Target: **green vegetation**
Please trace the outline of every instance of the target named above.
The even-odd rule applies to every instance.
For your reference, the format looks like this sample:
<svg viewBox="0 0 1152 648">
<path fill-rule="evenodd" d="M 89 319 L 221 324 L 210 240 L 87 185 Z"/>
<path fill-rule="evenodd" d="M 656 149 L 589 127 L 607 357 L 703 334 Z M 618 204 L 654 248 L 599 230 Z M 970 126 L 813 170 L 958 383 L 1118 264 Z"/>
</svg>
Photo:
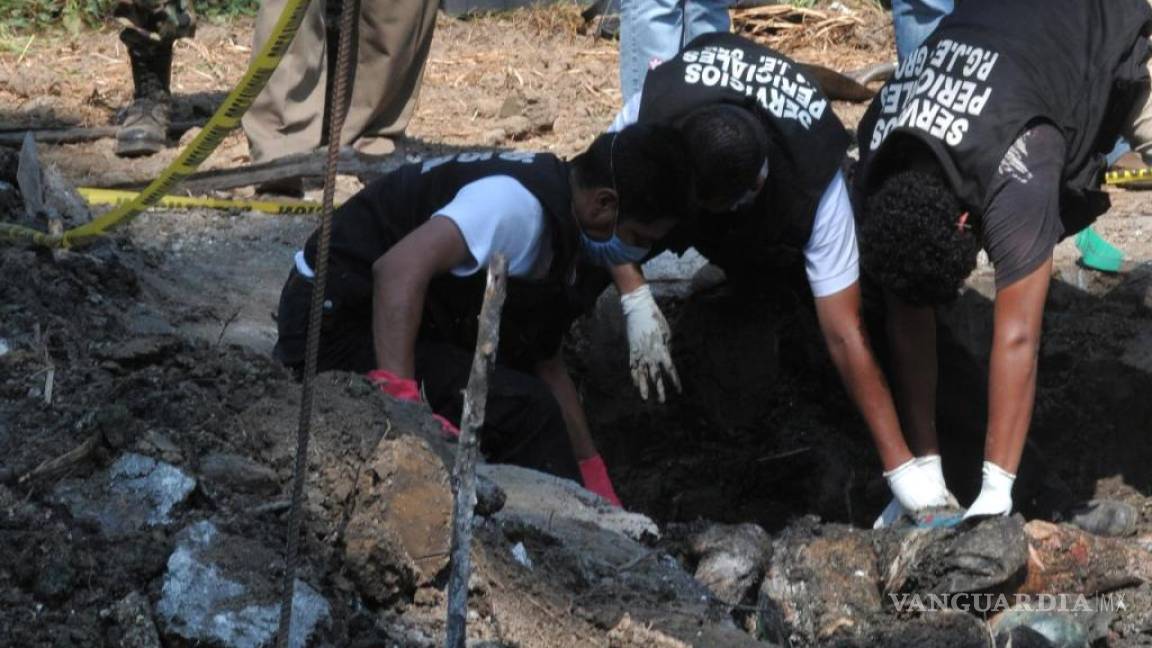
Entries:
<svg viewBox="0 0 1152 648">
<path fill-rule="evenodd" d="M 99 27 L 110 21 L 114 0 L 0 0 L 0 28 L 9 33 L 15 33 L 59 29 L 75 32 L 83 27 Z M 198 16 L 210 19 L 234 17 L 240 15 L 254 15 L 259 5 L 259 0 L 183 0 L 190 4 Z"/>
</svg>

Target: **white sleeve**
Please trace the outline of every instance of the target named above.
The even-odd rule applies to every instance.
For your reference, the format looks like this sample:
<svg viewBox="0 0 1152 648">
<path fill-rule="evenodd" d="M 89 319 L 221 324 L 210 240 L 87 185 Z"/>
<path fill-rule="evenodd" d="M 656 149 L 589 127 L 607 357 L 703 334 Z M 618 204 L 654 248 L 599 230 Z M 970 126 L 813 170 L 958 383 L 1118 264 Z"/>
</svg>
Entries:
<svg viewBox="0 0 1152 648">
<path fill-rule="evenodd" d="M 494 253 L 501 252 L 507 257 L 510 277 L 536 277 L 543 275 L 551 258 L 551 249 L 546 237 L 544 210 L 539 200 L 518 181 L 509 176 L 502 175 L 483 178 L 463 186 L 449 204 L 436 211 L 435 216 L 445 217 L 451 220 L 461 232 L 471 256 L 470 260 L 450 270 L 457 276 L 469 276 L 487 267 Z"/>
<path fill-rule="evenodd" d="M 612 123 L 606 132 L 612 133 L 618 132 L 631 125 L 637 122 L 639 118 L 639 109 L 642 92 L 637 92 L 627 101 L 621 111 L 617 114 Z"/>
<path fill-rule="evenodd" d="M 817 209 L 812 234 L 804 249 L 807 277 L 814 296 L 819 297 L 829 296 L 847 288 L 859 279 L 859 260 L 853 212 L 848 191 L 842 172 L 837 172 L 822 196 Z"/>
</svg>

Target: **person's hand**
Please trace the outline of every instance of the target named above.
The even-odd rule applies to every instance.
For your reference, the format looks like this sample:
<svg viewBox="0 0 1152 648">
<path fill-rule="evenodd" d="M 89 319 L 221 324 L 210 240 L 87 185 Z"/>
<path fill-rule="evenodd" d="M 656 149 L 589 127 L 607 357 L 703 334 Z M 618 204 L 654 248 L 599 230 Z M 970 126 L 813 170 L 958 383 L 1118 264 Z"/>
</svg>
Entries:
<svg viewBox="0 0 1152 648">
<path fill-rule="evenodd" d="M 599 495 L 615 507 L 622 508 L 622 504 L 615 492 L 602 457 L 598 454 L 592 457 L 578 462 L 584 487 L 588 490 Z"/>
<path fill-rule="evenodd" d="M 367 378 L 383 392 L 401 400 L 418 403 L 423 402 L 418 384 L 414 379 L 401 378 L 386 370 L 378 369 L 366 373 Z M 445 436 L 452 438 L 458 438 L 460 433 L 458 428 L 451 421 L 433 411 L 432 416 L 440 425 Z"/>
<path fill-rule="evenodd" d="M 665 402 L 664 375 L 668 376 L 677 391 L 681 391 L 681 385 L 670 355 L 670 330 L 662 313 L 652 297 L 650 287 L 646 284 L 621 296 L 621 302 L 626 321 L 630 368 L 633 381 L 644 400 L 648 399 L 650 382 L 654 385 L 659 402 Z"/>
<path fill-rule="evenodd" d="M 896 468 L 884 474 L 895 499 L 905 512 L 912 513 L 926 509 L 950 506 L 950 495 L 943 483 L 935 478 L 932 473 L 913 458 Z"/>
</svg>

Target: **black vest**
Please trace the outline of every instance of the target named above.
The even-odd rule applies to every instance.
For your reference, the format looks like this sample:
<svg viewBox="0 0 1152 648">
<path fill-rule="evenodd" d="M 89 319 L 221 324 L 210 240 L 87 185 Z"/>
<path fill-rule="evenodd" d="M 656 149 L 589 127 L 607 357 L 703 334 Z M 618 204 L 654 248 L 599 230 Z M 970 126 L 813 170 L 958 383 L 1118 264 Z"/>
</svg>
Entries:
<svg viewBox="0 0 1152 648">
<path fill-rule="evenodd" d="M 987 206 L 989 186 L 1007 149 L 1023 131 L 1036 122 L 1049 122 L 1060 130 L 1067 144 L 1059 205 L 1066 237 L 1084 228 L 1109 208 L 1109 198 L 1099 188 L 1106 165 L 1105 159 L 1150 81 L 1145 66 L 1149 50 L 1147 38 L 1152 28 L 1152 12 L 1144 0 L 964 0 L 885 85 L 866 112 L 859 129 L 861 171 L 857 177 L 858 188 L 869 194 L 883 179 L 886 168 L 898 164 L 910 141 L 926 145 L 936 157 L 965 207 L 978 217 Z"/>
<path fill-rule="evenodd" d="M 730 273 L 791 264 L 798 260 L 811 234 L 819 199 L 843 161 L 850 139 L 823 92 L 804 74 L 801 67 L 786 56 L 731 33 L 709 33 L 694 39 L 675 57 L 648 72 L 641 97 L 639 121 L 674 124 L 698 108 L 722 102 L 744 107 L 758 116 L 769 137 L 769 176 L 755 203 L 732 215 L 701 217 L 679 226 L 663 245 L 679 253 L 691 245 Z"/>
<path fill-rule="evenodd" d="M 529 369 L 534 363 L 555 353 L 572 319 L 588 306 L 588 299 L 580 295 L 577 268 L 580 235 L 572 213 L 568 165 L 552 155 L 515 152 L 474 152 L 436 158 L 404 166 L 373 182 L 337 210 L 333 219 L 327 296 L 341 312 L 371 318 L 372 288 L 372 264 L 395 244 L 449 203 L 465 185 L 488 176 L 507 175 L 521 182 L 542 204 L 551 238 L 553 257 L 547 278 L 539 280 L 509 278 L 502 319 L 498 359 L 501 364 Z M 469 277 L 439 276 L 433 280 L 426 295 L 420 338 L 452 343 L 467 349 L 474 349 L 487 272 L 481 271 Z M 305 246 L 305 259 L 314 266 L 317 233 L 312 235 Z"/>
</svg>

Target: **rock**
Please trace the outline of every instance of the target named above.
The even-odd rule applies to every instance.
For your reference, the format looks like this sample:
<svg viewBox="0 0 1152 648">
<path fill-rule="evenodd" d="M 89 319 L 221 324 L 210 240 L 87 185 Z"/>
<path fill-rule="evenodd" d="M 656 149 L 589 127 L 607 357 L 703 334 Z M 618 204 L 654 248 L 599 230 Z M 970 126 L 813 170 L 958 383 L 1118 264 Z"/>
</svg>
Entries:
<svg viewBox="0 0 1152 648">
<path fill-rule="evenodd" d="M 556 119 L 556 111 L 549 101 L 536 98 L 529 98 L 518 92 L 507 96 L 496 115 L 499 120 L 498 124 L 506 136 L 514 140 L 523 140 L 552 130 Z"/>
<path fill-rule="evenodd" d="M 771 640 L 782 645 L 810 645 L 844 637 L 859 637 L 871 630 L 874 618 L 882 609 L 875 555 L 869 533 L 838 525 L 829 525 L 817 536 L 788 532 L 774 544 L 772 563 L 761 587 L 759 602 L 761 632 Z"/>
<path fill-rule="evenodd" d="M 1055 646 L 1042 634 L 1026 626 L 1018 626 L 995 636 L 996 643 L 995 644 L 996 648 L 1055 648 Z"/>
<path fill-rule="evenodd" d="M 162 648 L 153 618 L 151 606 L 147 598 L 136 590 L 115 604 L 113 612 L 120 634 L 117 646 L 121 648 Z"/>
<path fill-rule="evenodd" d="M 251 494 L 271 495 L 280 491 L 278 476 L 274 470 L 243 456 L 225 453 L 212 453 L 202 458 L 200 462 L 201 483 L 211 491 L 223 490 Z"/>
<path fill-rule="evenodd" d="M 124 342 L 113 344 L 97 350 L 95 354 L 100 359 L 110 361 L 125 368 L 138 368 L 160 362 L 181 346 L 180 340 L 173 337 L 153 336 L 132 338 Z"/>
<path fill-rule="evenodd" d="M 546 525 L 549 518 L 558 517 L 579 521 L 638 540 L 659 537 L 659 530 L 655 523 L 646 516 L 611 506 L 598 496 L 572 481 L 517 466 L 484 464 L 477 466 L 478 474 L 493 481 L 506 493 L 506 502 L 502 512 L 514 515 Z"/>
<path fill-rule="evenodd" d="M 1071 524 L 1087 532 L 1097 535 L 1109 537 L 1122 537 L 1129 536 L 1135 533 L 1139 516 L 1137 509 L 1130 504 L 1116 500 L 1091 500 L 1083 507 L 1073 512 L 1070 520 Z"/>
<path fill-rule="evenodd" d="M 130 333 L 137 336 L 167 336 L 176 334 L 176 329 L 158 313 L 148 307 L 138 304 L 129 310 L 126 317 L 127 328 Z"/>
<path fill-rule="evenodd" d="M 496 484 L 492 480 L 482 476 L 478 476 L 476 486 L 477 503 L 474 510 L 476 515 L 488 517 L 493 515 L 500 511 L 504 506 L 507 497 L 504 491 Z"/>
<path fill-rule="evenodd" d="M 52 499 L 68 508 L 73 517 L 96 523 L 107 536 L 116 537 L 131 533 L 146 527 L 170 524 L 172 510 L 186 500 L 195 487 L 196 481 L 176 467 L 139 454 L 127 453 L 120 456 L 109 469 L 86 480 L 67 480 L 60 483 L 53 492 Z"/>
<path fill-rule="evenodd" d="M 946 611 L 928 614 L 911 621 L 901 621 L 889 620 L 870 631 L 865 638 L 844 644 L 836 644 L 841 648 L 855 647 L 870 648 L 877 645 L 886 648 L 971 648 L 988 646 L 990 637 L 984 623 L 975 617 L 966 613 Z"/>
<path fill-rule="evenodd" d="M 252 541 L 223 534 L 210 522 L 204 521 L 187 528 L 178 535 L 176 548 L 169 558 L 157 611 L 167 642 L 171 643 L 178 637 L 194 645 L 205 644 L 222 648 L 260 648 L 273 646 L 278 626 L 279 614 L 280 582 L 269 567 L 279 561 L 278 554 Z M 330 604 L 317 592 L 301 580 L 296 580 L 293 599 L 293 620 L 289 641 L 290 648 L 305 648 L 320 623 L 330 618 Z"/>
<path fill-rule="evenodd" d="M 689 644 L 683 642 L 645 624 L 634 622 L 626 612 L 618 623 L 608 632 L 608 647 L 613 648 L 630 648 L 634 647 L 657 648 L 690 648 Z"/>
<path fill-rule="evenodd" d="M 351 576 L 366 598 L 381 604 L 391 601 L 400 594 L 411 594 L 416 587 L 432 580 L 448 564 L 450 544 L 453 501 L 448 470 L 423 439 L 411 435 L 397 439 L 380 441 L 361 473 L 358 483 L 356 505 L 346 528 L 344 559 Z"/>
<path fill-rule="evenodd" d="M 1022 609 L 1012 609 L 998 615 L 991 624 L 991 628 L 997 639 L 997 645 L 1026 646 L 1061 648 L 1087 648 L 1091 642 L 1088 629 L 1072 615 L 1060 612 Z"/>
<path fill-rule="evenodd" d="M 693 555 L 699 561 L 694 576 L 721 600 L 731 605 L 739 604 L 749 592 L 758 585 L 771 555 L 772 546 L 770 537 L 762 528 L 754 524 L 724 525 L 716 524 L 692 538 L 689 544 Z"/>
<path fill-rule="evenodd" d="M 1024 575 L 1028 559 L 1028 547 L 1022 517 L 992 518 L 981 521 L 971 528 L 961 527 L 942 529 L 917 529 L 902 535 L 887 536 L 899 540 L 894 555 L 885 555 L 883 563 L 889 566 L 885 578 L 887 592 L 908 592 L 946 594 L 997 591 L 1011 591 Z"/>
<path fill-rule="evenodd" d="M 1152 555 L 1136 546 L 1114 539 L 1095 536 L 1073 527 L 1034 520 L 1024 526 L 1028 544 L 1027 579 L 1017 591 L 1029 594 L 1053 593 L 1093 595 L 1124 587 L 1152 581 Z"/>
</svg>

